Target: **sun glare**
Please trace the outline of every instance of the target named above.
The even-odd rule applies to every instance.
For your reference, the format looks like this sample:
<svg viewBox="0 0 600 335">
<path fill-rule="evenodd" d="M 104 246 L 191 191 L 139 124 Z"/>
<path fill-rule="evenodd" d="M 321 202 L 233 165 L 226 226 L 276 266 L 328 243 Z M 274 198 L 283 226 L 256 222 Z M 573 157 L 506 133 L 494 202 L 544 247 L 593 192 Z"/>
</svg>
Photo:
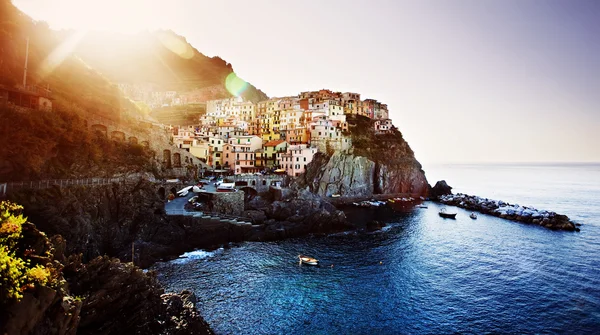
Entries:
<svg viewBox="0 0 600 335">
<path fill-rule="evenodd" d="M 40 69 L 40 75 L 44 78 L 51 74 L 54 70 L 57 67 L 68 57 L 72 54 L 76 47 L 78 42 L 86 35 L 85 31 L 79 31 L 74 33 L 70 36 L 50 53 L 50 54 L 43 62 Z"/>
<path fill-rule="evenodd" d="M 96 30 L 129 33 L 133 33 L 141 30 L 158 28 L 161 16 L 160 2 L 139 0 L 72 0 L 38 1 L 14 0 L 15 5 L 31 15 L 35 19 L 46 21 L 54 29 Z"/>
</svg>

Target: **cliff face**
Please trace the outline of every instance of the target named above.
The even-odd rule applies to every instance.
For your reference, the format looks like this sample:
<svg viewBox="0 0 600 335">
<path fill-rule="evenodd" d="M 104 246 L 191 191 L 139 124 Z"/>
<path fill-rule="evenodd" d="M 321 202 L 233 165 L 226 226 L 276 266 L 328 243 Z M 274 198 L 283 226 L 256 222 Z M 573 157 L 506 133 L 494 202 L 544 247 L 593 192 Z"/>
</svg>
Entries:
<svg viewBox="0 0 600 335">
<path fill-rule="evenodd" d="M 395 129 L 389 134 L 375 134 L 373 122 L 366 117 L 349 115 L 348 120 L 353 144 L 353 148 L 348 152 L 338 151 L 331 155 L 318 154 L 308 167 L 305 175 L 297 180 L 296 185 L 302 188 L 307 187 L 314 193 L 323 196 L 333 195 L 366 197 L 376 194 L 408 193 L 418 196 L 427 196 L 428 184 L 424 173 L 419 162 L 415 159 L 414 154 L 400 132 Z"/>
</svg>

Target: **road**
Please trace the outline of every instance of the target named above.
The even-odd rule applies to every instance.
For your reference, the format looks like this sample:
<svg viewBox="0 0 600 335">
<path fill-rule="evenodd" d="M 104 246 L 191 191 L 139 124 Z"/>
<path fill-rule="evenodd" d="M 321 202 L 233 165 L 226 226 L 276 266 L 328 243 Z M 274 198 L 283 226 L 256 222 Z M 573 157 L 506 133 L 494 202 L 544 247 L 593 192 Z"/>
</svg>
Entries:
<svg viewBox="0 0 600 335">
<path fill-rule="evenodd" d="M 186 196 L 182 197 L 177 197 L 171 201 L 165 204 L 165 211 L 167 215 L 193 215 L 199 212 L 194 211 L 188 211 L 184 208 L 190 198 L 196 195 L 190 188 L 190 192 Z M 216 185 L 212 184 L 213 183 L 204 185 L 203 190 L 207 192 L 216 192 Z"/>
</svg>

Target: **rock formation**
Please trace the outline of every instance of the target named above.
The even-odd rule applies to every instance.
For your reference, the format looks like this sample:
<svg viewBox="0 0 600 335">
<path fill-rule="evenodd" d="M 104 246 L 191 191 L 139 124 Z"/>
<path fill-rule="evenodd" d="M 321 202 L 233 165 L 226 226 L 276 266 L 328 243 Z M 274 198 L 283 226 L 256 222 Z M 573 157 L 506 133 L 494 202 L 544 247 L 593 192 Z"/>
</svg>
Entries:
<svg viewBox="0 0 600 335">
<path fill-rule="evenodd" d="M 426 196 L 429 188 L 425 175 L 419 162 L 415 159 L 414 154 L 398 130 L 394 129 L 389 133 L 376 135 L 372 120 L 363 116 L 348 115 L 348 122 L 350 126 L 353 148 L 347 152 L 338 151 L 330 155 L 318 153 L 308 166 L 306 173 L 297 180 L 295 185 L 300 188 L 308 187 L 312 192 L 321 196 L 329 196 L 336 194 L 343 196 L 359 196 L 368 197 L 374 194 L 390 194 L 405 193 L 417 196 Z"/>
<path fill-rule="evenodd" d="M 532 207 L 524 206 L 510 204 L 500 200 L 494 200 L 459 193 L 455 195 L 452 194 L 439 196 L 438 201 L 442 203 L 480 212 L 486 214 L 500 217 L 509 220 L 534 224 L 554 230 L 579 231 L 578 224 L 572 223 L 567 216 L 544 210 L 538 210 Z"/>
<path fill-rule="evenodd" d="M 430 189 L 429 194 L 430 198 L 435 199 L 436 199 L 443 195 L 451 195 L 452 193 L 452 187 L 447 184 L 445 180 L 437 181 L 434 187 Z"/>
</svg>

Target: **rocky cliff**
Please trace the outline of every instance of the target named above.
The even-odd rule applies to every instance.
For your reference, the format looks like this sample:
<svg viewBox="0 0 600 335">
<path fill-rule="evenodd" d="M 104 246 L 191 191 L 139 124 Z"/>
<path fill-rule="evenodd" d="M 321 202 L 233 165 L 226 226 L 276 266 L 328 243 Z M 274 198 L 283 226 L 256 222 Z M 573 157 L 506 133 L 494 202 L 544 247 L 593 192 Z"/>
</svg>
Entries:
<svg viewBox="0 0 600 335">
<path fill-rule="evenodd" d="M 65 256 L 66 242 L 59 234 L 50 239 L 33 224 L 29 222 L 19 224 L 17 220 L 6 216 L 4 211 L 0 219 L 0 246 L 3 252 L 0 258 L 0 334 L 212 334 L 210 327 L 199 315 L 195 307 L 196 301 L 194 294 L 185 291 L 178 294 L 165 294 L 153 273 L 146 273 L 131 264 L 107 257 L 98 257 L 84 264 L 80 255 Z M 25 266 L 35 270 L 26 271 L 27 283 L 21 288 L 22 279 L 14 274 L 21 268 L 13 262 L 7 262 L 7 251 L 9 259 L 21 259 L 27 262 Z M 7 233 L 20 226 L 21 230 L 16 243 L 7 242 Z M 21 296 L 9 293 L 16 291 L 21 292 Z"/>
<path fill-rule="evenodd" d="M 348 120 L 353 146 L 348 152 L 338 151 L 330 155 L 324 154 L 318 154 L 308 167 L 307 172 L 296 181 L 296 186 L 302 188 L 308 187 L 312 192 L 322 196 L 329 196 L 333 194 L 339 194 L 343 196 L 361 196 L 368 197 L 374 194 L 384 194 L 407 193 L 418 196 L 426 196 L 429 187 L 424 173 L 419 162 L 415 158 L 413 152 L 398 130 L 394 128 L 390 133 L 382 134 L 375 134 L 373 121 L 363 116 L 348 115 Z"/>
</svg>

